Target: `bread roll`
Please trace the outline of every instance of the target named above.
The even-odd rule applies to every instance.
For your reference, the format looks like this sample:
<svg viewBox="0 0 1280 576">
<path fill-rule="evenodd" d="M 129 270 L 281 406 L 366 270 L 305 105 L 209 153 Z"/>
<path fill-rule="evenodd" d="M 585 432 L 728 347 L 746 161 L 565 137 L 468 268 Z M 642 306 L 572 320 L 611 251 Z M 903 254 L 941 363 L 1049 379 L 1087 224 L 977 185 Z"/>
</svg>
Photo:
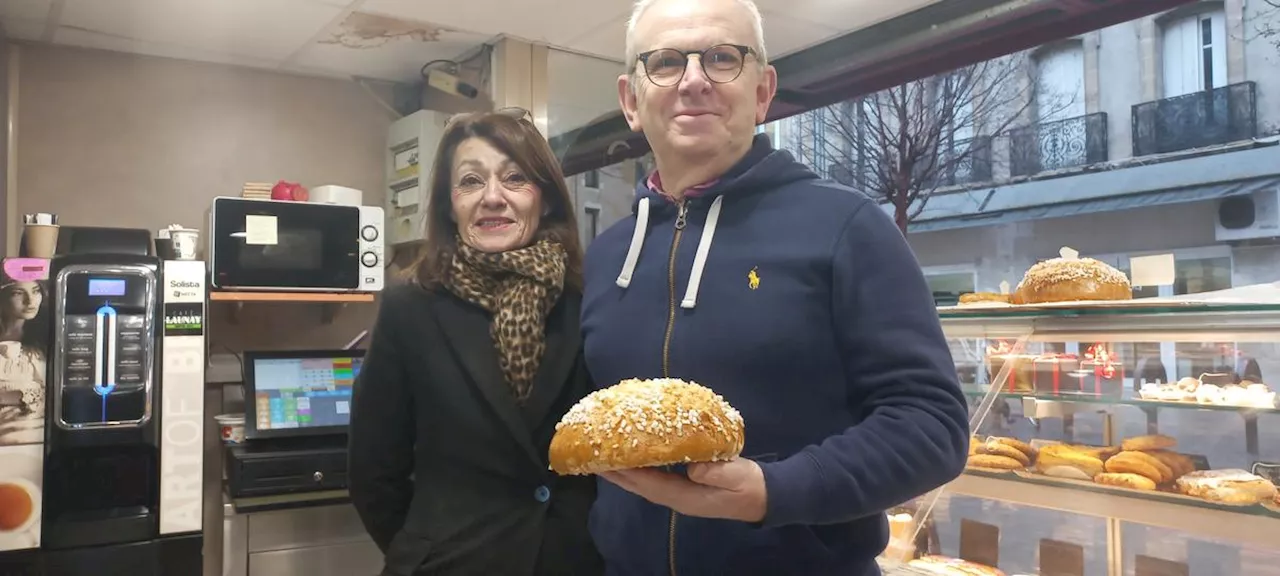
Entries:
<svg viewBox="0 0 1280 576">
<path fill-rule="evenodd" d="M 1001 470 L 1019 470 L 1024 469 L 1026 465 L 1016 459 L 1007 456 L 988 454 L 977 454 L 968 457 L 966 467 L 974 467 Z"/>
<path fill-rule="evenodd" d="M 975 455 L 990 455 L 1001 456 L 1018 461 L 1022 467 L 1030 466 L 1032 460 L 1026 453 L 1011 445 L 992 439 L 978 446 Z"/>
<path fill-rule="evenodd" d="M 1124 439 L 1121 444 L 1122 449 L 1126 451 L 1140 451 L 1161 450 L 1173 448 L 1177 443 L 1176 439 L 1165 435 L 1154 434 L 1131 437 Z"/>
<path fill-rule="evenodd" d="M 726 461 L 738 457 L 744 445 L 744 423 L 740 413 L 714 392 L 695 383 L 674 379 L 630 379 L 587 395 L 569 410 L 557 425 L 549 450 L 550 468 L 561 475 L 583 475 L 611 471 L 697 462 Z"/>
<path fill-rule="evenodd" d="M 1028 304 L 1077 301 L 1106 300 L 1132 300 L 1132 290 L 1130 282 L 1124 273 L 1109 265 L 1091 258 L 1053 258 L 1038 263 L 1029 268 L 1010 299 L 1015 304 Z"/>
<path fill-rule="evenodd" d="M 1161 484 L 1172 481 L 1174 477 L 1172 470 L 1157 458 L 1146 453 L 1134 451 L 1123 451 L 1105 461 L 1105 468 L 1107 472 L 1120 473 L 1129 473 L 1141 475 L 1151 480 L 1157 484 Z"/>
<path fill-rule="evenodd" d="M 1171 469 L 1174 480 L 1184 475 L 1196 470 L 1194 462 L 1191 458 L 1179 453 L 1167 450 L 1155 450 L 1146 452 L 1159 460 Z"/>
<path fill-rule="evenodd" d="M 1157 486 L 1156 482 L 1145 476 L 1132 473 L 1115 473 L 1107 472 L 1096 475 L 1094 481 L 1099 484 L 1122 487 L 1137 490 L 1152 491 L 1156 490 Z"/>
<path fill-rule="evenodd" d="M 993 437 L 989 440 L 1010 446 L 1022 452 L 1029 458 L 1034 459 L 1037 452 L 1032 446 L 1015 438 L 1007 437 Z"/>
<path fill-rule="evenodd" d="M 962 305 L 967 305 L 981 303 L 1001 303 L 1006 304 L 1010 303 L 1010 295 L 997 293 L 984 292 L 969 293 L 961 294 L 958 302 Z"/>
<path fill-rule="evenodd" d="M 1036 469 L 1045 474 L 1051 476 L 1084 479 L 1091 479 L 1105 471 L 1103 460 L 1092 454 L 1070 446 L 1058 444 L 1041 447 L 1036 463 Z"/>
</svg>

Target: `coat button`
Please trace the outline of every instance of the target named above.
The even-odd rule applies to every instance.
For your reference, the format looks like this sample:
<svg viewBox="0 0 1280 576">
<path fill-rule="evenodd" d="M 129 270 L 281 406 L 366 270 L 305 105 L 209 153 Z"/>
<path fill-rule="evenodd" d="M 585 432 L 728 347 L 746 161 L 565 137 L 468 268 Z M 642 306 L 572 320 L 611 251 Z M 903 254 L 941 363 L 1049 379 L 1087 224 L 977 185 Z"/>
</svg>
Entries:
<svg viewBox="0 0 1280 576">
<path fill-rule="evenodd" d="M 540 486 L 535 489 L 534 494 L 535 499 L 539 502 L 545 503 L 550 499 L 551 493 L 548 487 L 544 486 Z"/>
</svg>

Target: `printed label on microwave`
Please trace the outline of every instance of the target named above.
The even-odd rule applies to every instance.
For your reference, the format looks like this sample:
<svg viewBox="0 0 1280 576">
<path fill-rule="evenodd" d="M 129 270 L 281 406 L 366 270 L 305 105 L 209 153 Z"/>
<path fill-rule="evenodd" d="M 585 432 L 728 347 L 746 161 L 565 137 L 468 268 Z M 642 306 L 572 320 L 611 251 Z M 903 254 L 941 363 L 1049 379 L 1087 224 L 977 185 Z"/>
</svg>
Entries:
<svg viewBox="0 0 1280 576">
<path fill-rule="evenodd" d="M 245 224 L 246 244 L 251 245 L 275 245 L 278 243 L 277 232 L 277 217 L 268 215 L 245 215 Z"/>
</svg>

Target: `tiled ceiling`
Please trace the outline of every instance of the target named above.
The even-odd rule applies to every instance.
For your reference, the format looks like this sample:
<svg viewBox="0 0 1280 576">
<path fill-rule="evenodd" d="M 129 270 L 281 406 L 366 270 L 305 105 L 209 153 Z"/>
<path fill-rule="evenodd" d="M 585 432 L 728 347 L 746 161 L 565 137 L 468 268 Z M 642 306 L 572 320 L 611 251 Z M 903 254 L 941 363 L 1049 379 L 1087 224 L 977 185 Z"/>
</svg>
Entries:
<svg viewBox="0 0 1280 576">
<path fill-rule="evenodd" d="M 458 57 L 499 36 L 508 35 L 618 61 L 622 59 L 624 26 L 631 0 L 470 0 L 462 3 L 437 0 L 0 0 L 0 23 L 8 37 L 23 40 L 325 75 L 352 76 L 404 81 L 417 79 L 419 69 L 426 61 Z M 766 41 L 773 55 L 790 53 L 844 33 L 914 10 L 938 0 L 758 0 L 766 21 Z"/>
</svg>

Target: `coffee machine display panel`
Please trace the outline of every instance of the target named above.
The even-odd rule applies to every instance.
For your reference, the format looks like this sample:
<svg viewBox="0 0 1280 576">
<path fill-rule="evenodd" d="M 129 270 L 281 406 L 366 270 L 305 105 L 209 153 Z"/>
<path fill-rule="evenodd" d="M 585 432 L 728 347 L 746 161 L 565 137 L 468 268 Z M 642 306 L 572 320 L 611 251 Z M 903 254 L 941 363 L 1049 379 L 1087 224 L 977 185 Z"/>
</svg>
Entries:
<svg viewBox="0 0 1280 576">
<path fill-rule="evenodd" d="M 56 283 L 60 291 L 54 322 L 62 328 L 56 343 L 59 361 L 54 365 L 56 423 L 60 427 L 70 429 L 142 425 L 151 418 L 152 380 L 156 279 L 153 271 L 144 266 L 112 265 L 79 265 L 60 270 Z"/>
</svg>

